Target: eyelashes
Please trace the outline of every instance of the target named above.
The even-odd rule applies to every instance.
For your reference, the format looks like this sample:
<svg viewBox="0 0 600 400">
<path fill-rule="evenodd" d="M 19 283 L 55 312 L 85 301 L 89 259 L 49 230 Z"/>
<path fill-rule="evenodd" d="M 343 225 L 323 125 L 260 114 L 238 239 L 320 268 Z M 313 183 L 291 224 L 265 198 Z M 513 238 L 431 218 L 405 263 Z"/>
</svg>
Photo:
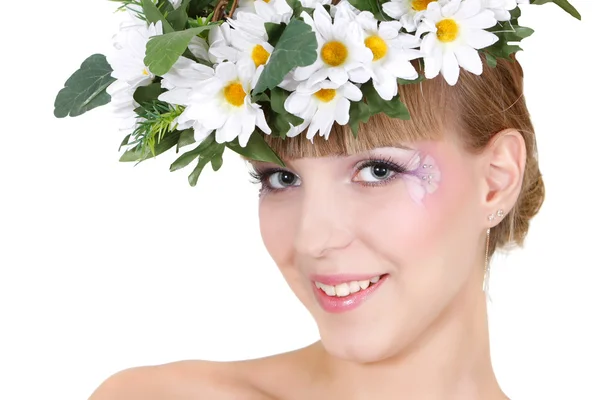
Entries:
<svg viewBox="0 0 600 400">
<path fill-rule="evenodd" d="M 352 175 L 352 182 L 368 187 L 381 186 L 387 185 L 408 171 L 406 165 L 395 163 L 391 157 L 386 158 L 370 156 L 366 159 L 359 162 L 355 165 Z M 262 169 L 256 169 L 249 172 L 252 183 L 260 184 L 260 194 L 272 192 L 280 192 L 288 190 L 299 185 L 300 177 L 288 170 L 280 168 L 264 168 Z M 357 181 L 357 176 L 363 179 Z M 371 174 L 371 178 L 367 175 Z M 367 176 L 364 176 L 365 172 Z"/>
</svg>

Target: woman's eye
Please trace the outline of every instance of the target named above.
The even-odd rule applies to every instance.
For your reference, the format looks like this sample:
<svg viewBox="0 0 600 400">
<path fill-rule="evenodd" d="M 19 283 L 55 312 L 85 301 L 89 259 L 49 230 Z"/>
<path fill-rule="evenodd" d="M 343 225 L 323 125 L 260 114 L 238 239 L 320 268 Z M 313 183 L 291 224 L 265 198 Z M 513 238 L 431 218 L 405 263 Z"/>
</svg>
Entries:
<svg viewBox="0 0 600 400">
<path fill-rule="evenodd" d="M 276 189 L 283 189 L 290 186 L 297 186 L 299 181 L 298 177 L 294 174 L 290 172 L 286 171 L 277 171 L 268 176 L 268 184 L 271 188 Z"/>
<path fill-rule="evenodd" d="M 384 163 L 375 163 L 377 164 L 368 165 L 360 169 L 356 176 L 358 181 L 367 182 L 374 182 L 383 181 L 389 178 L 397 172 Z"/>
</svg>

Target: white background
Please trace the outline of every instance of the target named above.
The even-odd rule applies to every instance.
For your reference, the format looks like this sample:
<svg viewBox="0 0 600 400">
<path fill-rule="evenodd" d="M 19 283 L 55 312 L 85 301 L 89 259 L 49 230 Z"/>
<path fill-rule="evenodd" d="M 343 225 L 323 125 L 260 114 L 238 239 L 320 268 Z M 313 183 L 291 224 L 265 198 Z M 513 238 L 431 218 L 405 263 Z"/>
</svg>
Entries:
<svg viewBox="0 0 600 400">
<path fill-rule="evenodd" d="M 31 1 L 5 8 L 0 26 L 2 55 L 0 201 L 0 400 L 83 400 L 107 377 L 124 368 L 187 359 L 229 360 L 259 357 L 302 347 L 318 339 L 314 323 L 286 285 L 260 242 L 257 217 L 257 187 L 250 184 L 243 161 L 229 153 L 219 174 L 206 169 L 195 189 L 187 185 L 188 169 L 170 174 L 168 167 L 176 157 L 174 151 L 136 166 L 119 162 L 118 146 L 122 138 L 107 106 L 78 118 L 56 119 L 52 116 L 55 95 L 84 59 L 94 53 L 106 53 L 117 27 L 116 4 L 98 0 Z M 490 317 L 493 362 L 500 384 L 513 400 L 559 400 L 600 399 L 599 261 L 597 251 L 600 198 L 598 194 L 599 127 L 598 22 L 600 3 L 596 0 L 571 0 L 583 14 L 584 22 L 578 22 L 552 4 L 524 7 L 521 24 L 536 29 L 536 34 L 522 43 L 526 51 L 519 56 L 526 73 L 526 95 L 538 135 L 541 167 L 547 187 L 547 200 L 532 225 L 525 249 L 494 258 L 492 269 Z"/>
</svg>

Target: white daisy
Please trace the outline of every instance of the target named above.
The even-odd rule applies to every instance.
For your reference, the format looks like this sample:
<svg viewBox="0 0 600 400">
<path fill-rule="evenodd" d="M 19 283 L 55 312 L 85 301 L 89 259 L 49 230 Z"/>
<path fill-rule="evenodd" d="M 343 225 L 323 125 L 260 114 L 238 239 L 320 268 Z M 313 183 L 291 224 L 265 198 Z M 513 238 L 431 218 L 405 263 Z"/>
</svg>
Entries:
<svg viewBox="0 0 600 400">
<path fill-rule="evenodd" d="M 442 7 L 436 2 L 430 4 L 421 24 L 418 28 L 416 35 L 420 37 L 425 32 L 420 50 L 425 54 L 424 58 L 426 78 L 430 79 L 435 77 L 441 72 L 448 83 L 453 86 L 457 83 L 459 75 L 459 66 L 479 76 L 483 70 L 482 61 L 477 50 L 490 46 L 499 39 L 496 35 L 484 30 L 493 26 L 497 23 L 493 12 L 482 8 L 481 0 L 450 0 L 448 4 Z"/>
<path fill-rule="evenodd" d="M 304 123 L 297 127 L 291 129 L 287 136 L 294 136 L 298 134 L 308 127 L 307 138 L 312 141 L 317 132 L 327 140 L 334 122 L 343 125 L 347 124 L 349 120 L 350 101 L 360 101 L 362 98 L 362 93 L 359 88 L 349 82 L 339 85 L 326 79 L 317 83 L 309 90 L 298 90 L 292 93 L 286 100 L 284 104 L 285 109 L 292 114 L 304 119 Z"/>
<path fill-rule="evenodd" d="M 265 35 L 256 35 L 250 34 L 242 27 L 247 27 L 244 21 L 238 20 L 236 28 L 230 31 L 230 43 L 224 42 L 211 46 L 209 53 L 219 59 L 226 59 L 229 61 L 246 63 L 257 68 L 267 63 L 274 49 L 272 45 L 268 43 L 266 31 L 264 27 L 264 22 L 260 25 Z M 242 13 L 241 15 L 248 13 Z"/>
<path fill-rule="evenodd" d="M 162 34 L 162 26 L 161 22 L 147 26 L 145 22 L 137 19 L 133 19 L 122 24 L 119 31 L 113 38 L 114 49 L 107 56 L 107 61 L 112 69 L 111 76 L 117 79 L 105 89 L 111 97 L 111 105 L 119 121 L 119 129 L 129 131 L 134 129 L 139 119 L 134 110 L 140 105 L 134 100 L 133 95 L 136 89 L 141 86 L 147 86 L 153 82 L 154 76 L 144 63 L 146 45 L 150 37 Z"/>
<path fill-rule="evenodd" d="M 234 13 L 233 19 L 237 21 L 241 17 L 237 14 L 255 14 L 262 18 L 264 22 L 281 23 L 289 23 L 291 17 L 293 13 L 292 9 L 289 5 L 286 0 L 241 0 L 238 7 Z"/>
<path fill-rule="evenodd" d="M 146 26 L 146 23 L 141 24 L 136 21 L 129 21 L 121 25 L 120 30 L 113 38 L 113 44 L 114 50 L 107 55 L 107 60 L 113 70 L 111 76 L 119 80 L 127 82 L 130 85 L 135 87 L 144 86 L 150 84 L 154 78 L 154 76 L 144 62 L 146 51 L 146 45 L 152 36 L 162 35 L 162 23 L 160 22 Z"/>
<path fill-rule="evenodd" d="M 391 100 L 398 92 L 397 78 L 413 80 L 418 78 L 418 73 L 409 61 L 422 57 L 422 53 L 414 49 L 420 45 L 420 39 L 411 34 L 399 33 L 403 25 L 398 21 L 378 22 L 370 12 L 361 12 L 356 18 L 365 33 L 364 43 L 371 50 L 373 57 L 370 67 L 374 86 L 380 97 L 386 100 Z"/>
<path fill-rule="evenodd" d="M 421 20 L 424 13 L 430 3 L 437 2 L 437 0 L 392 0 L 382 5 L 384 12 L 391 17 L 400 21 L 407 32 L 414 32 Z M 442 5 L 448 1 L 444 0 Z"/>
<path fill-rule="evenodd" d="M 490 10 L 494 12 L 495 18 L 499 21 L 507 21 L 511 19 L 510 11 L 517 7 L 517 0 L 483 0 L 483 7 Z"/>
<path fill-rule="evenodd" d="M 314 20 L 305 12 L 301 13 L 304 21 L 311 26 L 316 35 L 318 44 L 318 59 L 310 66 L 295 68 L 293 78 L 297 81 L 303 82 L 304 85 L 309 87 L 328 78 L 338 85 L 342 85 L 349 80 L 359 83 L 363 83 L 369 80 L 370 75 L 366 67 L 372 60 L 373 56 L 371 52 L 365 45 L 363 39 L 363 33 L 357 22 L 341 17 L 333 19 L 321 4 L 316 3 L 313 15 Z"/>
<path fill-rule="evenodd" d="M 132 132 L 135 128 L 137 124 L 141 119 L 134 110 L 140 105 L 134 100 L 133 95 L 136 88 L 127 84 L 127 82 L 117 80 L 107 87 L 106 91 L 111 97 L 111 101 L 110 103 L 114 114 L 119 122 L 118 123 L 118 129 L 122 131 Z"/>
<path fill-rule="evenodd" d="M 216 139 L 218 143 L 230 142 L 237 137 L 241 146 L 245 146 L 257 126 L 263 133 L 270 134 L 272 130 L 267 125 L 263 111 L 259 105 L 252 103 L 250 93 L 254 85 L 252 72 L 229 61 L 216 65 L 214 76 L 194 86 L 188 96 L 188 105 L 179 118 L 181 122 L 188 121 L 194 121 L 194 128 L 204 129 L 206 133 L 216 129 Z"/>
</svg>

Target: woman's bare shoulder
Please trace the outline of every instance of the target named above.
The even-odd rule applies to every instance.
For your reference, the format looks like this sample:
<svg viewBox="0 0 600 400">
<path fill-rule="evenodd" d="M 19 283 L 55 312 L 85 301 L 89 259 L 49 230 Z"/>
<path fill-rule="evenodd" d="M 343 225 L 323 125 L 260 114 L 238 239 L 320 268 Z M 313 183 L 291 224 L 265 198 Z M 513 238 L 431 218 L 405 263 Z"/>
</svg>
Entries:
<svg viewBox="0 0 600 400">
<path fill-rule="evenodd" d="M 121 371 L 109 377 L 94 391 L 89 400 L 190 400 L 198 399 L 225 400 L 241 399 L 258 400 L 274 400 L 247 378 L 247 372 L 238 362 L 217 362 L 194 360 L 188 360 L 153 366 L 137 367 Z"/>
</svg>

